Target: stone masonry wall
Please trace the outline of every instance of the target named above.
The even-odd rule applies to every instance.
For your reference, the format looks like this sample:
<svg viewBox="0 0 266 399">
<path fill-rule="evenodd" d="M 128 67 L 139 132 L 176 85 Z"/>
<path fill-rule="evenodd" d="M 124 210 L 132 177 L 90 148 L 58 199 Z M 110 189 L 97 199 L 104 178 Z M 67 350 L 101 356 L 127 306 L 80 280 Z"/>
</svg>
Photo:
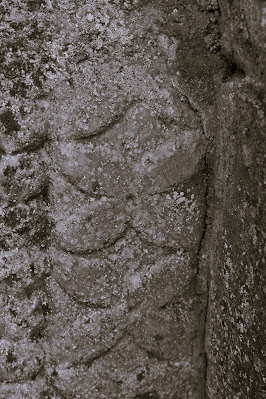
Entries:
<svg viewBox="0 0 266 399">
<path fill-rule="evenodd" d="M 263 160 L 264 96 L 263 87 L 264 37 L 263 2 L 219 1 L 71 0 L 1 0 L 0 5 L 1 26 L 0 35 L 1 90 L 0 117 L 0 251 L 0 399 L 202 399 L 263 398 L 265 394 L 263 375 L 262 263 L 263 259 Z"/>
</svg>

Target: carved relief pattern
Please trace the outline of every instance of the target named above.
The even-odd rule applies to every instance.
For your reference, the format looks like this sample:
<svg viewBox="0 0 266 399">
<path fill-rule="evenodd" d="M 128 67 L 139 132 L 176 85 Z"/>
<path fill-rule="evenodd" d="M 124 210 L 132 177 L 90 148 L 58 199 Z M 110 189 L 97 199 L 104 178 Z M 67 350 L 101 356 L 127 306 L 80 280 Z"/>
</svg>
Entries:
<svg viewBox="0 0 266 399">
<path fill-rule="evenodd" d="M 205 226 L 207 177 L 205 158 L 207 139 L 200 115 L 183 92 L 179 91 L 175 65 L 179 62 L 176 49 L 183 44 L 170 32 L 177 11 L 170 3 L 165 9 L 150 2 L 95 1 L 77 6 L 68 1 L 59 6 L 51 3 L 54 21 L 65 12 L 65 17 L 50 49 L 50 53 L 60 50 L 55 72 L 46 73 L 46 94 L 37 96 L 31 113 L 20 126 L 14 114 L 15 104 L 6 104 L 0 114 L 1 128 L 1 306 L 4 314 L 0 346 L 2 392 L 10 397 L 17 389 L 24 396 L 31 392 L 29 397 L 82 398 L 194 398 L 204 380 L 204 305 L 195 290 L 199 252 Z"/>
</svg>

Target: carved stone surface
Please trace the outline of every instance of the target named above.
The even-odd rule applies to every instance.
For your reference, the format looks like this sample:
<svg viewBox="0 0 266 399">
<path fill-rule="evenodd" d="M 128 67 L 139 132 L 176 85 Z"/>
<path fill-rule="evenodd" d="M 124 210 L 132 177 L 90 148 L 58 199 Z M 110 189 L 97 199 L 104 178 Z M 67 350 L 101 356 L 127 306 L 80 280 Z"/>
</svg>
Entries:
<svg viewBox="0 0 266 399">
<path fill-rule="evenodd" d="M 261 184 L 262 152 L 256 148 L 257 140 L 263 145 L 261 133 L 263 127 L 262 70 L 254 72 L 253 57 L 261 64 L 262 33 L 255 33 L 254 22 L 261 18 L 260 6 L 245 5 L 253 12 L 240 15 L 242 33 L 236 41 L 239 2 L 193 0 L 188 3 L 174 0 L 160 1 L 129 0 L 55 1 L 3 0 L 0 5 L 1 22 L 0 187 L 0 308 L 0 398 L 15 399 L 112 399 L 201 399 L 263 397 L 262 373 L 263 362 L 258 349 L 263 334 L 257 311 L 262 298 L 259 288 L 251 305 L 251 298 L 260 283 L 259 260 L 262 255 L 262 227 L 257 215 L 263 202 L 261 194 L 256 191 Z M 252 254 L 254 245 L 260 255 Z M 258 174 L 253 170 L 255 162 L 258 166 Z"/>
</svg>

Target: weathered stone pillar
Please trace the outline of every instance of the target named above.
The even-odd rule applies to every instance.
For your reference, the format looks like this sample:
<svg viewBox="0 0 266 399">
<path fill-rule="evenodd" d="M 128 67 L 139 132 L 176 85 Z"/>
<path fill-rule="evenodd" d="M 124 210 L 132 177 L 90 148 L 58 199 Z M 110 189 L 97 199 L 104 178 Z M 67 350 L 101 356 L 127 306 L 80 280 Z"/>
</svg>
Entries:
<svg viewBox="0 0 266 399">
<path fill-rule="evenodd" d="M 265 306 L 265 116 L 265 3 L 255 1 L 220 1 L 221 11 L 221 44 L 222 52 L 228 61 L 228 73 L 217 94 L 217 115 L 219 122 L 215 137 L 214 192 L 213 207 L 212 242 L 209 249 L 210 257 L 210 286 L 207 331 L 207 355 L 208 361 L 207 398 L 264 398 L 266 394 L 265 365 L 265 318 L 262 310 Z"/>
<path fill-rule="evenodd" d="M 1 319 L 0 340 L 0 398 L 73 399 L 145 399 L 262 398 L 264 394 L 261 350 L 263 331 L 259 312 L 262 301 L 263 221 L 262 209 L 263 135 L 263 24 L 261 4 L 194 0 L 188 3 L 180 1 L 107 0 L 79 1 L 69 0 L 3 1 L 0 5 L 2 22 L 0 36 L 1 43 L 0 166 L 1 189 L 0 276 Z"/>
</svg>

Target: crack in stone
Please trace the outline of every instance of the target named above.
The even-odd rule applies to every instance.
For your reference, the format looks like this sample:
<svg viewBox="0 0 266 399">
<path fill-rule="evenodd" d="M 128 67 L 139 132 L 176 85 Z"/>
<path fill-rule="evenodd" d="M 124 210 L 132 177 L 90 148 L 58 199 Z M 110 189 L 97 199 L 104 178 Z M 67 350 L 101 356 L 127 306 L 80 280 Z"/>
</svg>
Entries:
<svg viewBox="0 0 266 399">
<path fill-rule="evenodd" d="M 99 359 L 103 359 L 106 356 L 119 345 L 119 344 L 128 334 L 126 329 L 124 329 L 121 333 L 121 335 L 115 340 L 113 344 L 109 346 L 104 349 L 99 349 L 93 356 L 89 357 L 84 356 L 79 358 L 78 360 L 74 360 L 73 362 L 69 364 L 68 368 L 70 368 L 80 366 L 85 366 L 89 369 L 93 364 L 95 362 Z M 54 387 L 53 382 L 52 380 L 52 386 Z"/>
<path fill-rule="evenodd" d="M 117 113 L 106 123 L 102 125 L 97 129 L 87 135 L 82 135 L 75 139 L 75 141 L 80 142 L 89 141 L 94 138 L 97 137 L 97 138 L 107 133 L 109 129 L 111 129 L 121 122 L 122 120 L 125 116 L 134 106 L 136 104 L 141 102 L 141 100 L 134 100 L 130 102 L 128 106 L 124 107 L 124 108 L 121 112 Z"/>
<path fill-rule="evenodd" d="M 136 228 L 131 225 L 130 221 L 128 221 L 127 220 L 125 229 L 113 240 L 107 243 L 103 246 L 96 249 L 90 250 L 92 249 L 86 250 L 69 250 L 62 246 L 63 245 L 58 244 L 58 248 L 64 252 L 64 253 L 83 256 L 85 255 L 98 254 L 109 248 L 114 245 L 126 236 L 126 233 L 130 231 L 134 231 L 141 242 L 156 249 L 161 249 L 168 252 L 170 254 L 175 254 L 180 251 L 185 252 L 186 252 L 184 248 L 178 247 L 174 247 L 167 245 L 159 245 L 154 242 L 148 240 L 141 237 L 142 232 L 138 231 Z"/>
<path fill-rule="evenodd" d="M 97 254 L 100 252 L 104 251 L 104 250 L 109 248 L 114 245 L 125 236 L 129 228 L 128 222 L 125 222 L 126 227 L 124 229 L 115 239 L 108 242 L 103 246 L 95 249 L 81 250 L 69 250 L 63 247 L 62 245 L 58 244 L 59 249 L 68 254 L 81 255 L 81 256 L 86 255 Z"/>
<path fill-rule="evenodd" d="M 66 182 L 67 182 L 72 185 L 75 189 L 88 198 L 97 200 L 106 199 L 114 199 L 117 197 L 101 194 L 94 194 L 88 193 L 88 191 L 78 186 L 78 184 L 74 182 L 74 180 L 69 176 L 60 168 L 60 176 L 62 176 Z"/>
<path fill-rule="evenodd" d="M 204 168 L 206 176 L 205 199 L 205 210 L 202 234 L 199 244 L 198 248 L 196 266 L 196 272 L 194 288 L 196 296 L 202 296 L 205 304 L 204 309 L 204 329 L 203 333 L 204 355 L 204 361 L 205 365 L 204 370 L 204 397 L 207 398 L 207 381 L 208 361 L 206 349 L 206 329 L 208 313 L 209 301 L 209 267 L 208 260 L 203 260 L 207 257 L 201 255 L 205 253 L 209 254 L 205 247 L 207 241 L 209 237 L 208 233 L 211 229 L 211 225 L 207 221 L 211 219 L 210 214 L 211 211 L 210 206 L 210 189 L 211 169 L 210 169 L 208 157 L 212 150 L 212 144 L 207 133 L 203 120 L 203 112 L 199 109 L 197 105 L 192 102 L 190 98 L 185 94 L 182 88 L 178 84 L 178 90 L 185 98 L 187 103 L 194 113 L 199 116 L 199 118 L 204 136 L 207 141 L 207 145 L 206 152 L 204 158 Z M 205 279 L 206 286 L 204 290 L 203 294 L 198 292 L 197 282 L 199 282 L 199 278 L 202 271 L 200 265 L 202 261 L 205 263 L 205 269 L 207 266 L 206 275 L 202 277 Z"/>
<path fill-rule="evenodd" d="M 205 199 L 205 208 L 204 221 L 202 233 L 198 248 L 197 257 L 196 268 L 196 272 L 194 288 L 196 295 L 202 298 L 204 302 L 204 325 L 203 334 L 204 356 L 204 361 L 205 365 L 204 370 L 204 394 L 207 399 L 207 372 L 208 362 L 206 350 L 206 328 L 208 311 L 209 299 L 209 270 L 205 270 L 206 275 L 202 276 L 206 281 L 203 282 L 207 284 L 205 288 L 203 293 L 200 286 L 200 293 L 198 290 L 197 283 L 201 284 L 199 280 L 201 273 L 202 273 L 201 262 L 205 263 L 204 267 L 209 269 L 208 261 L 205 254 L 207 252 L 206 247 L 206 241 L 208 238 L 208 233 L 211 227 L 208 221 L 210 214 L 210 207 L 209 203 L 210 199 L 210 182 L 211 172 L 209 168 L 207 152 L 204 158 L 206 178 Z"/>
<path fill-rule="evenodd" d="M 99 350 L 97 354 L 96 354 L 92 357 L 84 362 L 84 361 L 79 362 L 79 364 L 83 364 L 87 366 L 89 368 L 91 367 L 93 363 L 99 359 L 103 359 L 106 356 L 119 345 L 120 342 L 125 338 L 127 334 L 126 330 L 125 329 L 122 333 L 122 335 L 110 346 L 104 350 Z M 75 363 L 72 364 L 75 365 Z"/>
<path fill-rule="evenodd" d="M 205 368 L 204 369 L 204 395 L 207 399 L 207 369 L 208 365 L 207 361 L 206 344 L 206 328 L 208 311 L 209 299 L 209 270 L 205 271 L 206 275 L 202 277 L 205 279 L 206 286 L 203 294 L 198 292 L 197 284 L 199 283 L 199 278 L 202 271 L 200 264 L 203 260 L 205 263 L 205 268 L 207 267 L 209 269 L 208 261 L 204 260 L 205 257 L 201 254 L 208 253 L 205 247 L 208 237 L 208 233 L 211 227 L 207 220 L 210 219 L 210 184 L 211 172 L 208 159 L 209 152 L 211 152 L 210 148 L 212 144 L 206 131 L 205 125 L 203 121 L 203 113 L 196 104 L 193 103 L 189 97 L 185 94 L 179 83 L 177 88 L 179 92 L 185 98 L 186 102 L 193 112 L 198 116 L 204 136 L 207 141 L 207 146 L 204 158 L 204 171 L 206 175 L 206 183 L 204 196 L 205 200 L 205 211 L 203 223 L 202 233 L 198 247 L 196 259 L 196 274 L 194 280 L 194 288 L 196 296 L 202 297 L 205 304 L 204 309 L 204 329 L 203 333 L 204 355 Z"/>
<path fill-rule="evenodd" d="M 207 171 L 206 183 L 205 200 L 206 207 L 205 212 L 204 219 L 204 223 L 202 236 L 199 245 L 198 255 L 197 258 L 197 273 L 195 282 L 196 281 L 197 281 L 200 271 L 200 267 L 199 265 L 201 254 L 203 250 L 203 244 L 205 240 L 206 236 L 207 229 L 208 205 L 208 194 L 209 189 L 208 174 L 208 168 L 207 157 L 205 157 L 205 163 Z M 206 301 L 205 305 L 204 324 L 203 338 L 204 340 L 204 361 L 205 365 L 204 372 L 204 387 L 205 397 L 206 397 L 207 375 L 207 364 L 206 343 L 206 324 L 207 320 L 208 302 L 208 291 L 207 293 L 207 299 L 205 295 L 204 296 L 204 300 Z M 207 291 L 209 289 L 208 285 L 207 287 Z"/>
<path fill-rule="evenodd" d="M 77 304 L 81 306 L 86 306 L 87 308 L 96 309 L 101 309 L 99 310 L 106 309 L 110 309 L 111 305 L 104 305 L 92 303 L 91 301 L 85 300 L 84 301 L 79 299 L 74 295 L 76 294 L 71 294 L 62 284 L 60 281 L 53 276 L 53 278 L 65 294 Z"/>
<path fill-rule="evenodd" d="M 208 210 L 208 193 L 209 189 L 208 174 L 208 170 L 207 155 L 206 157 L 205 155 L 204 160 L 206 175 L 206 181 L 204 197 L 205 199 L 205 211 L 204 215 L 203 222 L 202 234 L 199 242 L 197 254 L 196 258 L 197 258 L 196 266 L 196 270 L 195 285 L 196 286 L 197 280 L 200 273 L 200 264 L 199 266 L 202 250 L 203 252 L 203 247 L 204 241 L 206 237 L 207 226 L 207 222 L 208 214 L 207 216 Z M 197 292 L 197 290 L 195 286 L 195 292 Z"/>
</svg>

